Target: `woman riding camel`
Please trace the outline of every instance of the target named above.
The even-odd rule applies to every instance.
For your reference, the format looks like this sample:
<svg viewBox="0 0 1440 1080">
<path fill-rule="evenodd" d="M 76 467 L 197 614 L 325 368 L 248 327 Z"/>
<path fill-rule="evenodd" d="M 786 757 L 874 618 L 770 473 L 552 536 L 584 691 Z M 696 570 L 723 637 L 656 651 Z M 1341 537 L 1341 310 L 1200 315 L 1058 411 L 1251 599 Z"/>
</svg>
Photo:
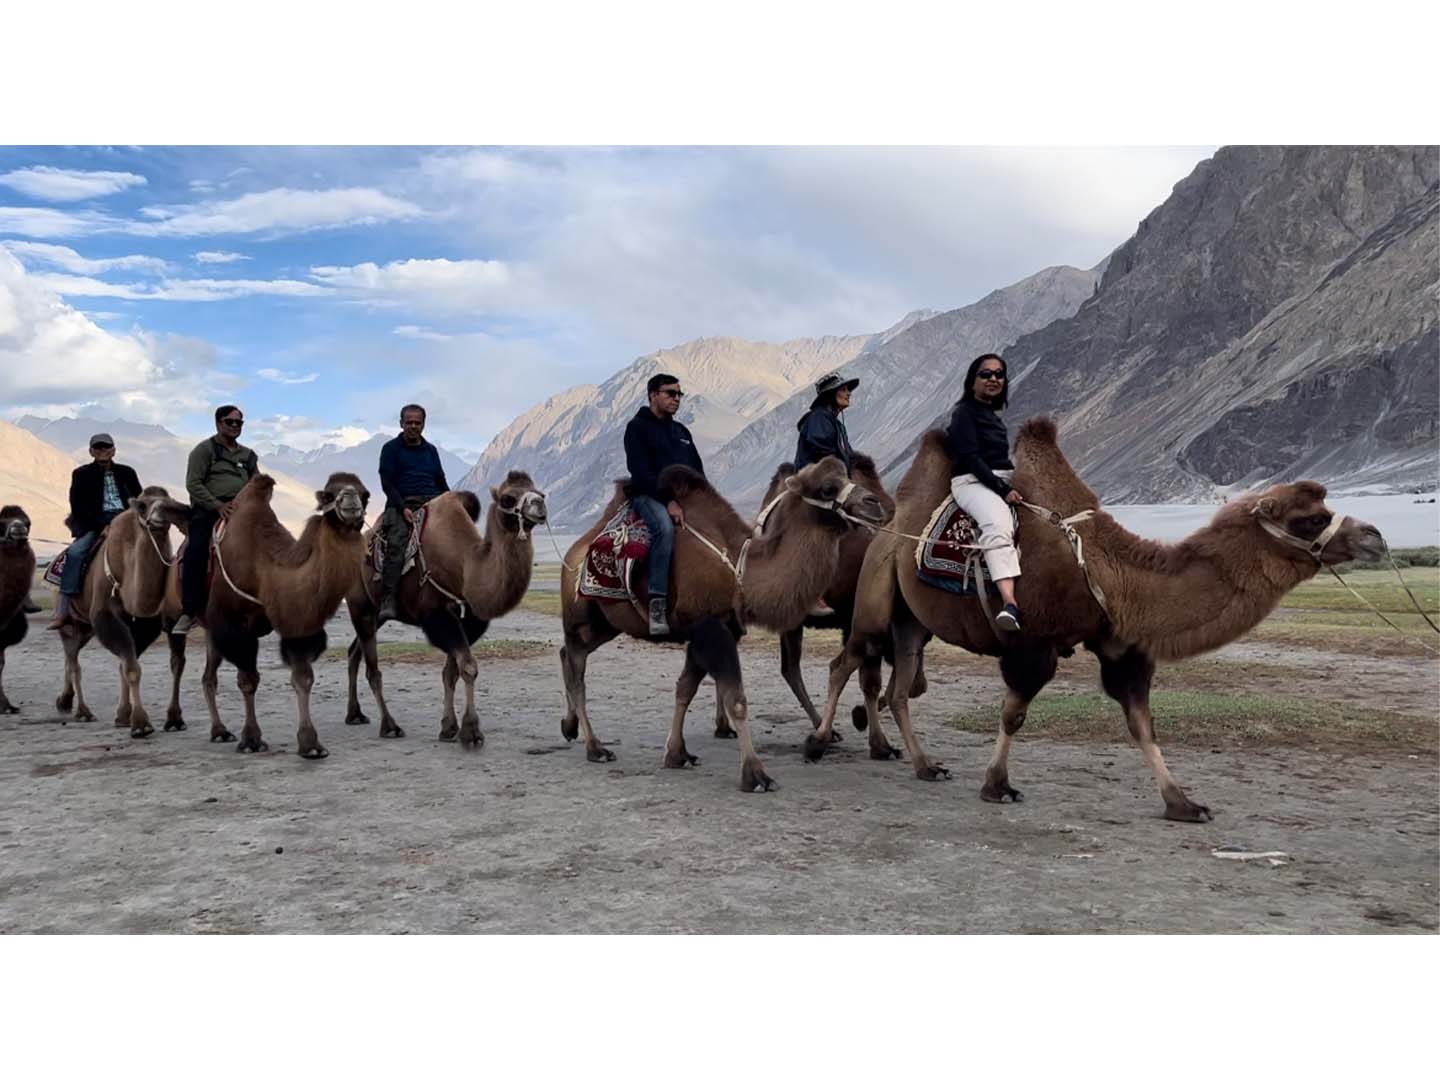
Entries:
<svg viewBox="0 0 1440 1080">
<path fill-rule="evenodd" d="M 1008 404 L 1008 372 L 1003 358 L 990 352 L 975 359 L 968 369 L 962 398 L 954 405 L 946 435 L 946 446 L 954 471 L 950 489 L 959 508 L 976 520 L 987 568 L 1004 601 L 1004 609 L 994 620 L 1002 630 L 1019 631 L 1019 612 L 1015 600 L 1014 582 L 1020 573 L 1019 557 L 1014 544 L 1014 525 L 1010 505 L 1025 501 L 1010 483 L 1015 468 L 1010 459 L 1008 433 L 1000 413 Z"/>
</svg>

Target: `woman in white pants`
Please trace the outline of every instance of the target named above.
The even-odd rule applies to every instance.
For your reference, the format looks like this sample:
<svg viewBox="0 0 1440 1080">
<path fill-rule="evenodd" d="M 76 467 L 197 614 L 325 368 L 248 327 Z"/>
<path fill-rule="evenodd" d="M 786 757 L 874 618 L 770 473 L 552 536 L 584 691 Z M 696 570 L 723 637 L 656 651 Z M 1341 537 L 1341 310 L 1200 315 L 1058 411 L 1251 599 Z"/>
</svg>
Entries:
<svg viewBox="0 0 1440 1080">
<path fill-rule="evenodd" d="M 1000 413 L 1008 403 L 1008 372 L 1002 357 L 992 353 L 979 356 L 968 368 L 963 396 L 954 406 L 945 438 L 954 471 L 950 489 L 958 505 L 978 523 L 985 562 L 1005 605 L 995 621 L 1004 630 L 1019 631 L 1019 613 L 1015 599 L 1014 582 L 1021 572 L 1015 545 L 1010 505 L 1024 501 L 1010 483 L 1014 468 L 1009 456 L 1008 432 Z"/>
</svg>

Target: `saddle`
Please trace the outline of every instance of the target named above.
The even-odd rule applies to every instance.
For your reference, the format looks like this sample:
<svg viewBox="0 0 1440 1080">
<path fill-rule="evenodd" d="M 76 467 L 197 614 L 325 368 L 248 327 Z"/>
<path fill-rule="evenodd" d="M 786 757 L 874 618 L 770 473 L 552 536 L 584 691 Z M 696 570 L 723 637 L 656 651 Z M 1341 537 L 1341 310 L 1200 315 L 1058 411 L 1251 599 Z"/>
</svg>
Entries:
<svg viewBox="0 0 1440 1080">
<path fill-rule="evenodd" d="M 401 573 L 402 577 L 416 565 L 428 515 L 427 509 L 423 506 L 413 511 L 414 519 L 409 534 Z M 382 577 L 383 567 L 388 546 L 381 532 L 376 531 L 371 534 L 366 551 L 366 560 L 371 570 L 371 581 L 380 581 Z"/>
<path fill-rule="evenodd" d="M 982 587 L 989 593 L 998 594 L 998 589 L 991 580 L 980 546 L 980 530 L 973 518 L 960 509 L 953 497 L 947 495 L 920 534 L 925 539 L 916 545 L 915 555 L 918 579 L 925 584 L 962 596 L 978 596 L 977 590 Z M 1015 510 L 1011 506 L 1012 523 L 1018 526 Z"/>
<path fill-rule="evenodd" d="M 651 545 L 651 534 L 648 526 L 627 500 L 605 525 L 586 550 L 577 584 L 577 594 L 581 597 L 604 601 L 626 601 L 637 603 L 632 571 L 644 564 Z"/>
</svg>

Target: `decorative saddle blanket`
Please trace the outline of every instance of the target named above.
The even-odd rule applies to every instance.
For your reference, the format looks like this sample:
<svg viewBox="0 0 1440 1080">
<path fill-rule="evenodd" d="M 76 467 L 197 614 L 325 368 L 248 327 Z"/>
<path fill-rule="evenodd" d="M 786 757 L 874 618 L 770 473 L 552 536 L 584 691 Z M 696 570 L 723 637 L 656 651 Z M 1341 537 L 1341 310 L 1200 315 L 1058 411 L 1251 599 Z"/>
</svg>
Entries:
<svg viewBox="0 0 1440 1080">
<path fill-rule="evenodd" d="M 579 596 L 600 600 L 634 600 L 631 590 L 631 571 L 646 559 L 651 543 L 651 534 L 648 526 L 626 500 L 591 543 L 584 557 L 577 589 Z"/>
<path fill-rule="evenodd" d="M 426 508 L 422 507 L 414 511 L 414 518 L 406 547 L 405 558 L 402 568 L 402 576 L 407 573 L 416 563 L 428 515 Z M 378 530 L 371 534 L 367 549 L 367 560 L 372 572 L 372 580 L 377 581 L 381 580 L 387 545 L 383 536 Z"/>
<path fill-rule="evenodd" d="M 59 588 L 65 566 L 71 554 L 69 546 L 51 560 L 44 571 L 43 578 L 44 583 Z M 85 572 L 90 564 L 99 553 L 108 535 L 108 529 L 101 531 L 100 535 L 91 546 L 82 569 L 82 581 Z"/>
<path fill-rule="evenodd" d="M 960 509 L 951 495 L 933 513 L 921 534 L 925 541 L 916 545 L 917 578 L 926 584 L 960 595 L 974 596 L 981 585 L 993 593 L 997 591 L 991 579 L 980 548 L 980 531 L 973 518 Z M 1011 513 L 1013 522 L 1016 514 L 1012 507 Z"/>
</svg>

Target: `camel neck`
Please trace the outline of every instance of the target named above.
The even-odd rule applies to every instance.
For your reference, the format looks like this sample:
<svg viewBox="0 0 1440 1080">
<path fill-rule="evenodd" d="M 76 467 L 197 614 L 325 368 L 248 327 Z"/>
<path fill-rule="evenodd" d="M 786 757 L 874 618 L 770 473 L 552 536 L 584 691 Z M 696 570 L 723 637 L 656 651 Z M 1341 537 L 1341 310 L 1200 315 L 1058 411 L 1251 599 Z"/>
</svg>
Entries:
<svg viewBox="0 0 1440 1080">
<path fill-rule="evenodd" d="M 521 540 L 517 532 L 507 528 L 493 503 L 487 515 L 484 539 L 470 548 L 465 561 L 462 594 L 474 614 L 480 618 L 494 618 L 514 608 L 528 589 L 533 565 L 533 542 L 529 539 Z"/>
</svg>

